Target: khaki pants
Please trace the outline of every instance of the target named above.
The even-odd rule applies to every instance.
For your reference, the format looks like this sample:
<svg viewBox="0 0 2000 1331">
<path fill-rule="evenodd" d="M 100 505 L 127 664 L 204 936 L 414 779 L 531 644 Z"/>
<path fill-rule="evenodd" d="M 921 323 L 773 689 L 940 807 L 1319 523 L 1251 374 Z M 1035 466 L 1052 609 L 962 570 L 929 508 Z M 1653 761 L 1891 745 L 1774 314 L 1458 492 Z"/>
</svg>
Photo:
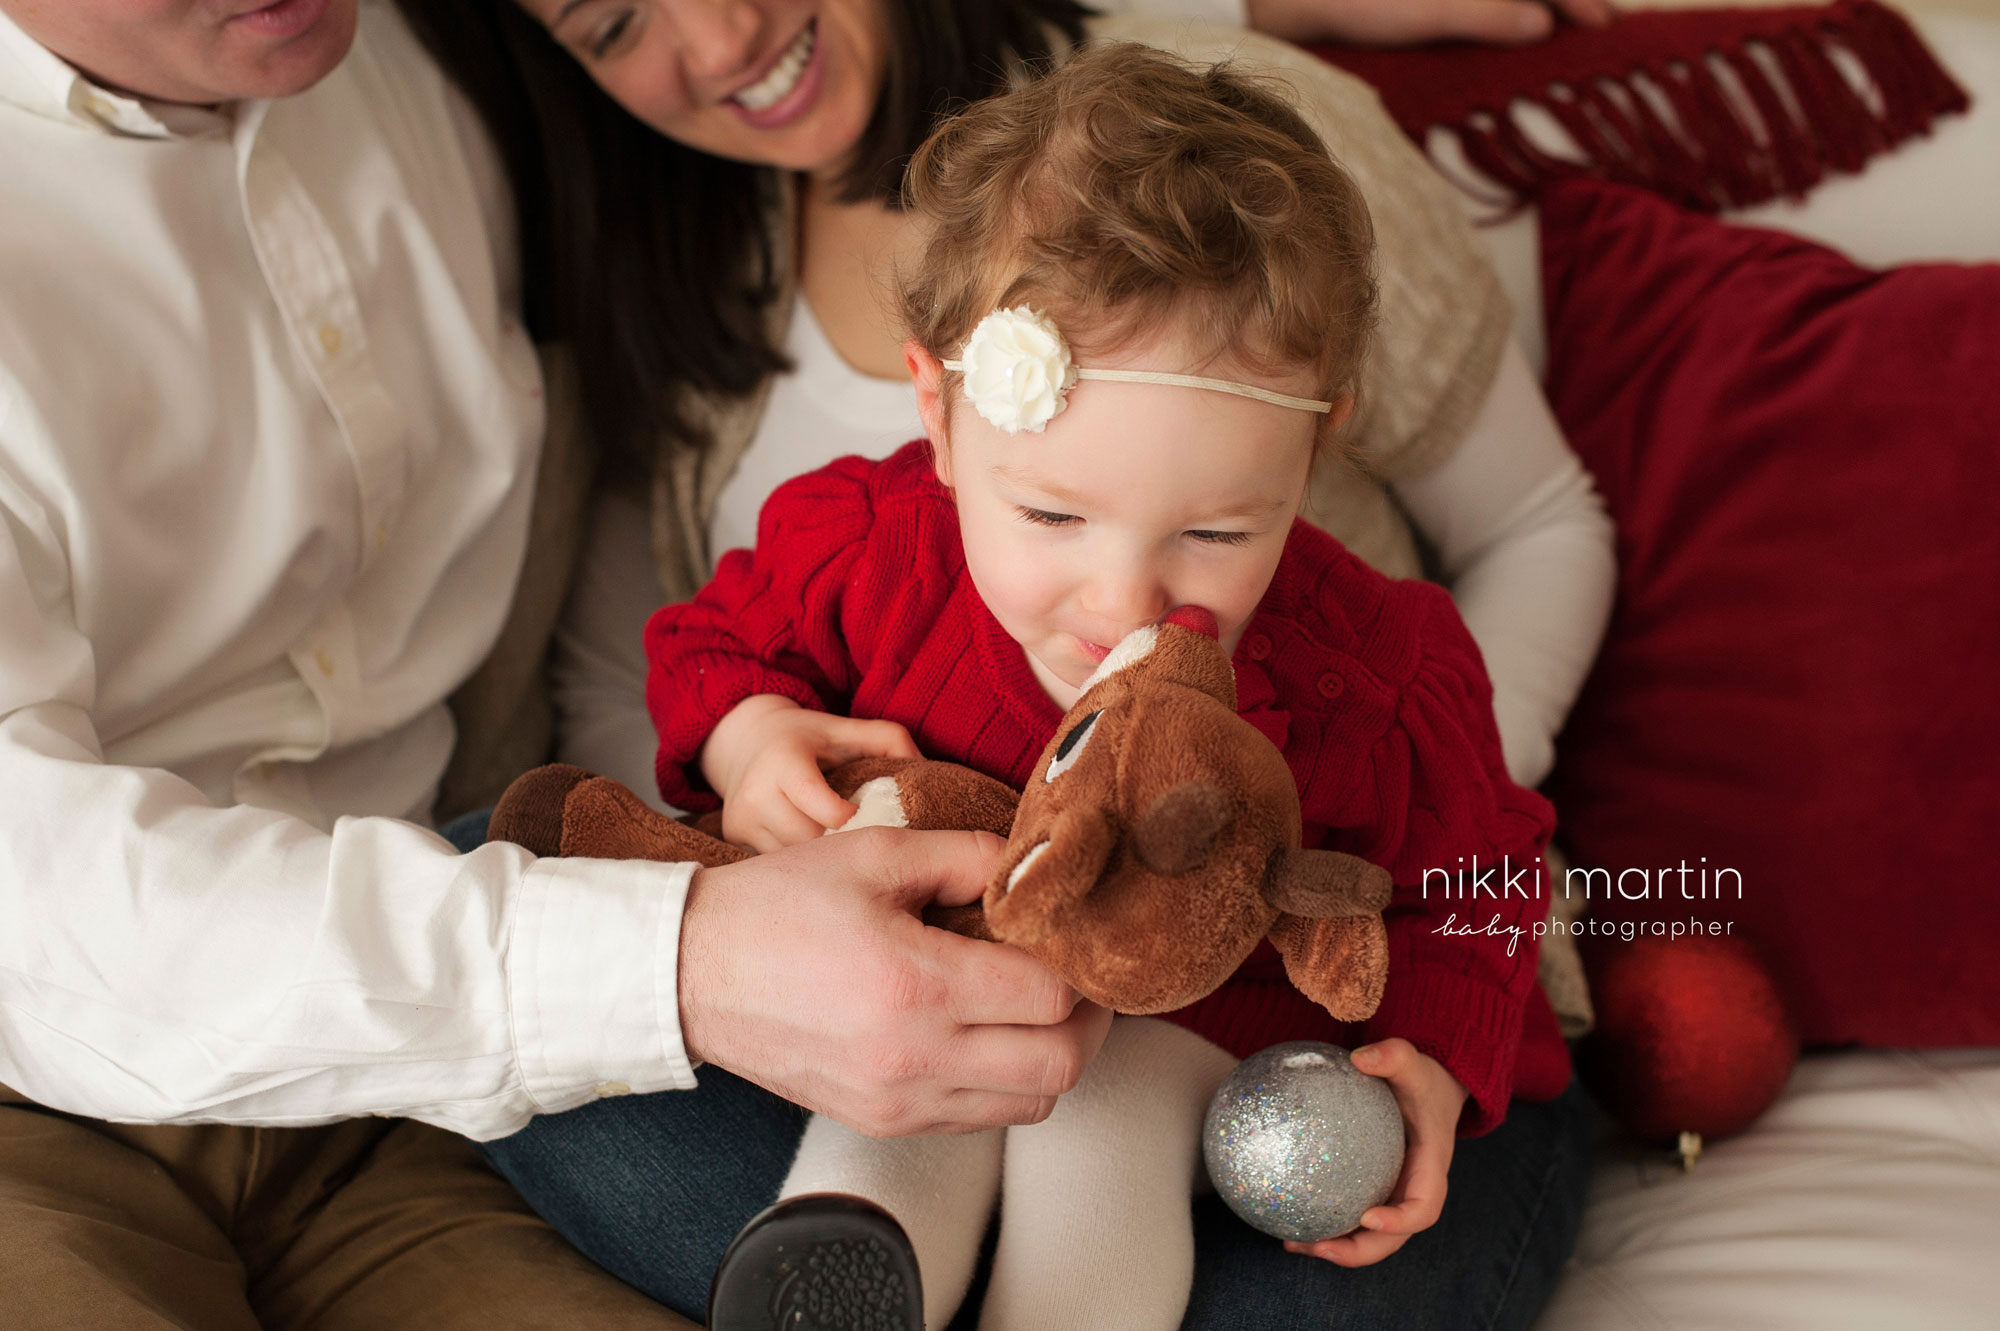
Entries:
<svg viewBox="0 0 2000 1331">
<path fill-rule="evenodd" d="M 130 1126 L 101 1123 L 49 1111 L 0 1086 L 0 1326 L 10 1331 L 396 1331 L 513 1331 L 531 1328 L 601 1331 L 674 1331 L 692 1326 L 597 1268 L 536 1217 L 462 1138 L 405 1120 L 367 1119 L 308 1129 Z"/>
</svg>

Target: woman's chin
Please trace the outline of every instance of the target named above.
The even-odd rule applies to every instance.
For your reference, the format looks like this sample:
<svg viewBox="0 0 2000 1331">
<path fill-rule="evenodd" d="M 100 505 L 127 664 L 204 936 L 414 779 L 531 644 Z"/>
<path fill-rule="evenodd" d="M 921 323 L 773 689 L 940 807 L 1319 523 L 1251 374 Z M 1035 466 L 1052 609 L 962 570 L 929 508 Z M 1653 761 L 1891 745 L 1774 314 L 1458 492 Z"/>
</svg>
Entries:
<svg viewBox="0 0 2000 1331">
<path fill-rule="evenodd" d="M 779 133 L 750 130 L 731 114 L 730 131 L 715 136 L 710 144 L 689 144 L 712 154 L 752 165 L 803 173 L 814 178 L 830 181 L 838 179 L 852 167 L 861 127 L 832 123 L 833 117 L 827 117 L 825 123 L 815 116 Z"/>
</svg>

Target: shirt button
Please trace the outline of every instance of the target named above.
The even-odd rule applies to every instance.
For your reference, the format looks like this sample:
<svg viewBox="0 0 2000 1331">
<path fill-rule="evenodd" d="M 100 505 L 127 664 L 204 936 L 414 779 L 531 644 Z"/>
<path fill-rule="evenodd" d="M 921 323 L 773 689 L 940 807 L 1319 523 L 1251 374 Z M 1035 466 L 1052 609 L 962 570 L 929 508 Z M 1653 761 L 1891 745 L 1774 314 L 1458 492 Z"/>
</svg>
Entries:
<svg viewBox="0 0 2000 1331">
<path fill-rule="evenodd" d="M 1273 646 L 1271 639 L 1267 636 L 1262 634 L 1252 635 L 1247 644 L 1246 653 L 1252 661 L 1262 661 L 1268 658 L 1271 654 Z"/>
<path fill-rule="evenodd" d="M 318 330 L 319 341 L 326 355 L 331 358 L 339 354 L 343 341 L 340 329 L 332 323 L 323 323 Z"/>
<path fill-rule="evenodd" d="M 627 1083 L 613 1081 L 600 1083 L 595 1088 L 596 1094 L 601 1098 L 606 1098 L 627 1095 L 631 1093 L 631 1088 Z"/>
<path fill-rule="evenodd" d="M 109 102 L 100 96 L 92 95 L 87 98 L 85 104 L 90 114 L 107 121 L 113 118 L 116 113 L 116 108 Z"/>
<path fill-rule="evenodd" d="M 1339 673 L 1329 672 L 1322 675 L 1318 683 L 1319 692 L 1325 699 L 1333 699 L 1338 697 L 1344 692 L 1345 686 L 1344 678 Z"/>
<path fill-rule="evenodd" d="M 323 647 L 316 650 L 314 654 L 315 663 L 323 674 L 330 677 L 335 673 L 335 662 L 331 653 Z"/>
</svg>

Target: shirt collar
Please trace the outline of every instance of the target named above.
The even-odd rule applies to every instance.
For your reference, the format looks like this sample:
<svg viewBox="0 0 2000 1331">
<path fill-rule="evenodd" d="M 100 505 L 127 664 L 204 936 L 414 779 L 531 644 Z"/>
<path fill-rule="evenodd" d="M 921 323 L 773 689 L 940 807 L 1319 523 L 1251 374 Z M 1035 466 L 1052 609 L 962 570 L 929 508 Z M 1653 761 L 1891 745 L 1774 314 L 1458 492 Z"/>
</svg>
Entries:
<svg viewBox="0 0 2000 1331">
<path fill-rule="evenodd" d="M 0 100 L 45 117 L 115 135 L 164 139 L 216 132 L 227 128 L 231 117 L 225 112 L 141 99 L 100 88 L 23 31 L 4 13 L 0 13 Z"/>
</svg>

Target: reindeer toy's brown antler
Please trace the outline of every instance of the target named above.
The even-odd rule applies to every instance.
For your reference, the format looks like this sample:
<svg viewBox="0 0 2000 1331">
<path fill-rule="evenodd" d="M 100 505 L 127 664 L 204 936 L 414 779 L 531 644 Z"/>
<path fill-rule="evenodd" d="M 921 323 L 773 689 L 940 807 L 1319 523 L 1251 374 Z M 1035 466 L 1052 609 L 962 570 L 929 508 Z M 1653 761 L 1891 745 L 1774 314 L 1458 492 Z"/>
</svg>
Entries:
<svg viewBox="0 0 2000 1331">
<path fill-rule="evenodd" d="M 1380 914 L 1392 890 L 1388 872 L 1353 855 L 1300 848 L 1301 822 L 1295 780 L 1276 746 L 1236 714 L 1233 672 L 1207 612 L 1189 608 L 1128 636 L 1097 669 L 1030 778 L 1014 821 L 1005 867 L 982 899 L 990 934 L 1032 952 L 1085 995 L 1122 1013 L 1157 1013 L 1187 1005 L 1217 988 L 1267 935 L 1278 948 L 1295 985 L 1342 1021 L 1373 1014 L 1387 975 L 1387 940 Z"/>
<path fill-rule="evenodd" d="M 1112 651 L 1066 716 L 1019 799 L 1004 784 L 954 764 L 926 760 L 864 759 L 828 773 L 829 785 L 862 809 L 850 825 L 1012 830 L 1004 866 L 978 906 L 932 913 L 932 923 L 1028 950 L 1087 997 L 1123 1013 L 1158 1013 L 1187 1005 L 1215 990 L 1268 935 L 1297 987 L 1343 1021 L 1373 1014 L 1387 974 L 1387 943 L 1380 912 L 1390 897 L 1387 872 L 1346 853 L 1300 849 L 1301 822 L 1295 782 L 1279 750 L 1235 713 L 1234 674 L 1205 611 L 1181 610 L 1161 625 L 1138 630 Z M 653 811 L 622 785 L 574 767 L 551 766 L 520 777 L 497 806 L 490 836 L 522 843 L 538 853 L 730 863 L 750 852 Z"/>
</svg>

